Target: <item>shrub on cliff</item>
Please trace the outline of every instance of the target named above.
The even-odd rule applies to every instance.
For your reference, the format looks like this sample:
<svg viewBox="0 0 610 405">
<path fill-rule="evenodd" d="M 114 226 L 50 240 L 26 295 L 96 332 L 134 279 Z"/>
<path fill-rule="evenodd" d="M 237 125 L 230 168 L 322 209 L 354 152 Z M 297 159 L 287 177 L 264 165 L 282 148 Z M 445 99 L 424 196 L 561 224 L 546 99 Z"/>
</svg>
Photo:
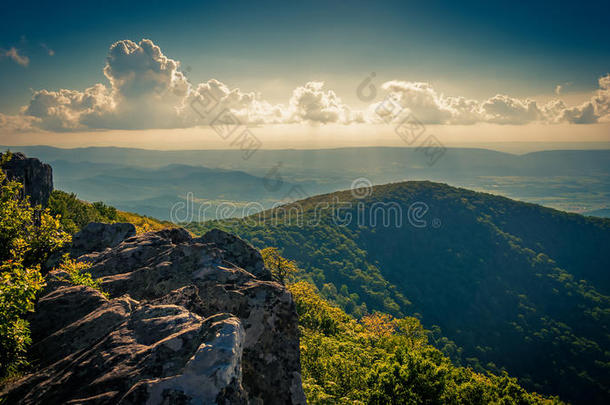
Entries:
<svg viewBox="0 0 610 405">
<path fill-rule="evenodd" d="M 109 223 L 116 222 L 118 218 L 117 210 L 113 207 L 108 206 L 102 202 L 88 203 L 79 200 L 75 193 L 68 193 L 58 190 L 54 190 L 51 194 L 48 205 L 52 213 L 60 218 L 61 223 L 64 229 L 72 234 L 77 232 L 83 227 L 91 222 L 100 222 Z"/>
<path fill-rule="evenodd" d="M 66 276 L 60 279 L 74 285 L 81 285 L 89 287 L 99 291 L 103 295 L 107 298 L 109 298 L 109 294 L 103 291 L 100 284 L 100 281 L 92 277 L 91 273 L 85 271 L 92 266 L 87 262 L 78 262 L 67 253 L 63 255 L 62 261 L 59 265 L 58 270 L 65 272 Z"/>
<path fill-rule="evenodd" d="M 158 230 L 175 226 L 170 222 L 157 220 L 153 218 L 144 216 L 137 214 L 117 210 L 115 207 L 109 206 L 102 202 L 97 202 L 91 203 L 78 199 L 76 194 L 72 193 L 68 193 L 60 190 L 54 190 L 51 194 L 48 204 L 51 214 L 59 218 L 62 226 L 64 230 L 72 234 L 76 233 L 91 222 L 100 222 L 104 223 L 125 222 L 133 223 L 136 227 L 138 234 L 150 231 Z"/>
<path fill-rule="evenodd" d="M 0 169 L 0 377 L 6 377 L 16 373 L 26 362 L 25 354 L 30 341 L 28 322 L 23 318 L 28 312 L 33 311 L 36 295 L 44 286 L 44 281 L 39 268 L 47 260 L 48 256 L 70 241 L 70 236 L 62 230 L 58 219 L 50 214 L 49 210 L 43 210 L 39 207 L 32 207 L 27 198 L 19 197 L 22 186 L 19 182 L 8 180 L 4 172 Z M 2 164 L 11 156 L 7 153 L 3 158 Z"/>
</svg>

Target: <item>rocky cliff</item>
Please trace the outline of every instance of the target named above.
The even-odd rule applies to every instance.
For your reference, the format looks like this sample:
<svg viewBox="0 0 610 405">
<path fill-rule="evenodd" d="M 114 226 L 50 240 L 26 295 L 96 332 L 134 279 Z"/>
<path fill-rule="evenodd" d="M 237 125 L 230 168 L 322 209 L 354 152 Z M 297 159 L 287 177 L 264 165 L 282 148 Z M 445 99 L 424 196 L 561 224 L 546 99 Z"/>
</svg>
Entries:
<svg viewBox="0 0 610 405">
<path fill-rule="evenodd" d="M 9 404 L 300 404 L 305 403 L 300 377 L 298 320 L 291 294 L 281 285 L 272 281 L 259 252 L 235 236 L 215 229 L 200 238 L 193 238 L 183 229 L 169 229 L 135 236 L 129 224 L 92 224 L 76 236 L 72 253 L 80 255 L 78 260 L 90 263 L 92 276 L 101 281 L 102 289 L 110 298 L 89 287 L 71 285 L 63 280 L 66 275 L 56 270 L 47 275 L 48 285 L 31 320 L 33 343 L 31 353 L 36 372 L 21 379 L 4 393 Z"/>
<path fill-rule="evenodd" d="M 5 164 L 2 167 L 9 179 L 20 181 L 24 186 L 23 191 L 25 195 L 29 196 L 30 202 L 34 205 L 39 205 L 46 206 L 53 189 L 52 169 L 50 165 L 46 164 L 35 158 L 28 158 L 21 153 L 13 153 L 11 159 Z"/>
</svg>

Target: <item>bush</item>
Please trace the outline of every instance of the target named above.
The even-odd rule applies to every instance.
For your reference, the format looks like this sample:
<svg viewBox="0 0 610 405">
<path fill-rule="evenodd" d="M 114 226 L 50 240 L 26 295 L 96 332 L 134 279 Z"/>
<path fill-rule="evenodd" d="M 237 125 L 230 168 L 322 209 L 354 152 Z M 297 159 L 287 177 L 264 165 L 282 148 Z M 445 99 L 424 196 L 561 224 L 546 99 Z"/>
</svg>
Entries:
<svg viewBox="0 0 610 405">
<path fill-rule="evenodd" d="M 97 290 L 103 294 L 104 296 L 108 298 L 108 294 L 102 291 L 99 281 L 93 279 L 91 274 L 83 271 L 90 268 L 90 264 L 83 262 L 78 262 L 70 257 L 69 254 L 64 254 L 63 260 L 58 269 L 67 273 L 67 277 L 62 279 L 63 280 L 75 285 L 83 285 Z"/>
<path fill-rule="evenodd" d="M 274 247 L 268 247 L 261 250 L 261 254 L 266 266 L 269 268 L 275 280 L 283 284 L 284 284 L 295 275 L 298 271 L 296 263 L 281 256 L 278 249 Z"/>
<path fill-rule="evenodd" d="M 37 293 L 44 287 L 44 282 L 40 269 L 51 253 L 55 252 L 70 240 L 70 235 L 62 230 L 58 218 L 51 215 L 48 209 L 42 210 L 40 206 L 32 208 L 27 197 L 20 198 L 22 186 L 19 182 L 8 180 L 4 172 L 0 169 L 0 377 L 7 377 L 18 373 L 27 363 L 25 355 L 31 341 L 28 323 L 23 317 L 29 312 L 33 311 Z M 2 165 L 11 157 L 8 152 L 3 158 Z"/>
<path fill-rule="evenodd" d="M 51 195 L 49 202 L 49 208 L 52 215 L 58 217 L 64 230 L 72 234 L 77 232 L 86 225 L 91 222 L 113 223 L 116 222 L 128 222 L 135 225 L 138 234 L 150 231 L 158 230 L 173 226 L 172 223 L 165 221 L 159 221 L 153 218 L 131 213 L 119 211 L 115 207 L 109 206 L 102 202 L 89 203 L 78 199 L 75 193 L 68 193 L 58 190 L 54 190 Z"/>
<path fill-rule="evenodd" d="M 28 322 L 22 318 L 28 312 L 33 311 L 36 295 L 44 286 L 43 278 L 38 267 L 26 268 L 20 263 L 8 260 L 0 265 L 0 371 L 2 378 L 16 374 L 23 366 L 27 365 L 25 354 L 31 341 Z"/>
<path fill-rule="evenodd" d="M 58 190 L 54 190 L 51 195 L 49 202 L 49 208 L 52 214 L 59 217 L 62 227 L 68 232 L 75 233 L 90 222 L 103 222 L 107 223 L 116 222 L 118 218 L 118 214 L 116 209 L 101 202 L 96 202 L 92 204 L 79 200 L 75 193 L 68 193 Z"/>
</svg>

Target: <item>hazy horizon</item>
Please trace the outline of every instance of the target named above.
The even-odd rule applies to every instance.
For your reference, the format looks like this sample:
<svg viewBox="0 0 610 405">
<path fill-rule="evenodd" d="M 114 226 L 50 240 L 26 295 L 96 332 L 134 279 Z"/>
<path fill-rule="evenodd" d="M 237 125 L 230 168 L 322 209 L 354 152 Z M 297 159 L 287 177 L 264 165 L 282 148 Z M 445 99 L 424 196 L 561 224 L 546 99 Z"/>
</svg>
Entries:
<svg viewBox="0 0 610 405">
<path fill-rule="evenodd" d="M 610 142 L 507 142 L 473 143 L 463 143 L 459 145 L 449 144 L 445 145 L 447 149 L 477 149 L 493 151 L 517 155 L 547 151 L 569 151 L 578 150 L 583 151 L 610 150 Z M 27 144 L 12 144 L 0 145 L 1 149 L 17 150 L 21 147 L 48 147 L 68 150 L 73 149 L 106 148 L 129 149 L 151 151 L 171 151 L 175 152 L 182 151 L 232 151 L 239 152 L 232 148 L 222 147 L 201 148 L 203 147 L 183 148 L 159 148 L 139 146 L 125 146 L 110 144 L 76 145 L 64 145 L 35 143 Z M 319 147 L 287 147 L 261 148 L 256 151 L 300 151 L 313 150 L 359 149 L 376 148 L 392 148 L 417 149 L 417 146 L 408 146 L 400 145 L 352 145 Z"/>
</svg>

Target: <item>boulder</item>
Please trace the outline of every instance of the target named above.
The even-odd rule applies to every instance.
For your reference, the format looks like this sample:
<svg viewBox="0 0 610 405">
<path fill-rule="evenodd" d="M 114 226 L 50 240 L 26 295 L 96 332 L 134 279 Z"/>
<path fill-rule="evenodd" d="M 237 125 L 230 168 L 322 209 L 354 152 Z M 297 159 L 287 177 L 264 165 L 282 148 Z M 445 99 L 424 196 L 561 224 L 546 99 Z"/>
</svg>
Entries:
<svg viewBox="0 0 610 405">
<path fill-rule="evenodd" d="M 212 229 L 205 234 L 200 240 L 205 243 L 212 243 L 223 247 L 223 259 L 236 265 L 248 271 L 260 279 L 267 280 L 272 280 L 272 275 L 269 269 L 264 266 L 261 254 L 249 244 L 236 236 L 218 229 Z"/>
<path fill-rule="evenodd" d="M 116 246 L 124 240 L 137 234 L 136 229 L 134 225 L 130 223 L 115 223 L 109 224 L 103 223 L 91 222 L 84 227 L 77 233 L 73 236 L 71 246 L 71 255 L 77 257 L 87 252 L 101 251 Z"/>
<path fill-rule="evenodd" d="M 259 252 L 236 236 L 215 230 L 200 238 L 192 238 L 184 229 L 169 229 L 125 238 L 117 244 L 102 231 L 88 232 L 89 241 L 78 246 L 89 249 L 77 259 L 90 263 L 90 272 L 110 298 L 88 287 L 69 285 L 58 270 L 47 274 L 48 286 L 31 320 L 33 340 L 32 353 L 36 371 L 17 382 L 2 393 L 9 403 L 22 404 L 54 403 L 81 404 L 305 404 L 300 374 L 298 318 L 292 297 L 285 287 L 272 281 Z"/>
<path fill-rule="evenodd" d="M 97 251 L 101 251 L 116 246 L 124 240 L 136 235 L 136 229 L 134 225 L 130 223 L 111 223 L 113 224 L 91 222 L 84 227 L 72 237 L 72 241 L 61 249 L 50 255 L 46 262 L 42 267 L 43 275 L 60 264 L 65 253 L 69 253 L 71 257 L 78 257 L 84 254 Z"/>
</svg>

